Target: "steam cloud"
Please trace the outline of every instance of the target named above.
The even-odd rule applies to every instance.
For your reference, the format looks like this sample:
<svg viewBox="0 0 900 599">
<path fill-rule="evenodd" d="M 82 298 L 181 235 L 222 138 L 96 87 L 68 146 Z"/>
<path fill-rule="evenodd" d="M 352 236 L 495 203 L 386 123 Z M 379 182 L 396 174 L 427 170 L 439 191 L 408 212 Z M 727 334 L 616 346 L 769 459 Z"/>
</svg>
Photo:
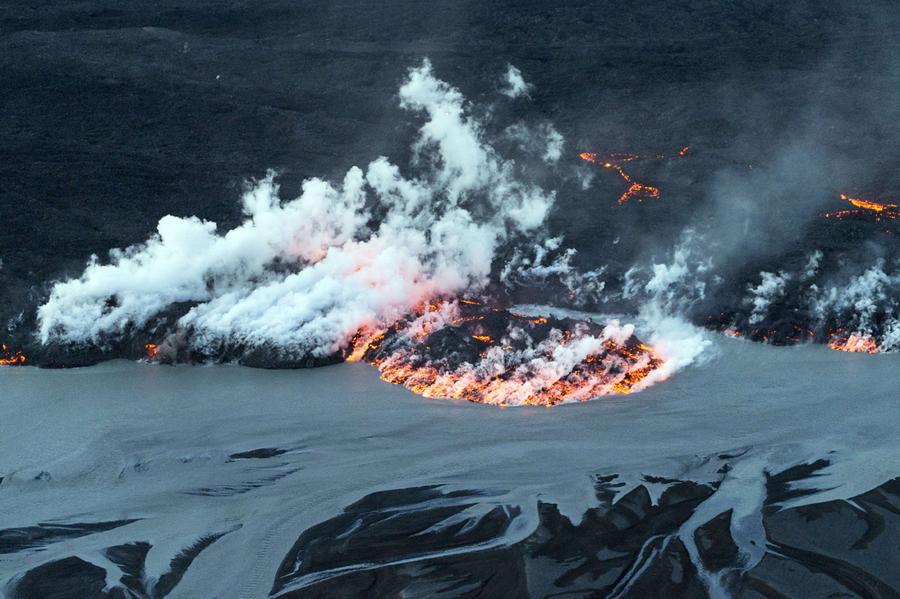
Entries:
<svg viewBox="0 0 900 599">
<path fill-rule="evenodd" d="M 750 324 L 756 324 L 762 322 L 765 318 L 770 305 L 774 299 L 783 296 L 785 290 L 785 286 L 789 276 L 783 272 L 775 274 L 764 271 L 760 273 L 761 281 L 759 285 L 750 287 L 749 291 L 752 295 L 752 311 L 749 318 Z"/>
<path fill-rule="evenodd" d="M 213 358 L 263 348 L 287 359 L 330 358 L 356 346 L 360 334 L 382 331 L 413 313 L 422 315 L 408 327 L 413 340 L 451 324 L 454 311 L 420 310 L 426 304 L 484 292 L 493 271 L 507 288 L 560 283 L 574 305 L 594 305 L 608 295 L 605 266 L 581 273 L 573 265 L 575 250 L 565 247 L 562 237 L 547 236 L 545 222 L 556 196 L 526 178 L 525 169 L 500 155 L 489 142 L 486 126 L 473 117 L 459 90 L 436 78 L 428 59 L 409 73 L 399 91 L 400 107 L 424 119 L 412 146 L 413 177 L 382 156 L 363 168 L 351 167 L 339 185 L 315 178 L 304 181 L 299 197 L 284 202 L 272 171 L 242 196 L 243 224 L 222 233 L 213 222 L 173 216 L 161 218 L 155 234 L 142 244 L 111 251 L 107 263 L 93 256 L 80 277 L 57 283 L 38 312 L 39 338 L 45 344 L 104 346 L 164 321 L 168 337 L 160 342 L 158 350 L 189 349 L 192 354 Z M 553 330 L 548 338 L 514 352 L 493 348 L 476 362 L 462 364 L 452 385 L 443 380 L 433 383 L 443 391 L 505 372 L 508 379 L 499 387 L 487 387 L 486 400 L 518 405 L 577 374 L 577 366 L 611 342 L 621 343 L 632 335 L 635 326 L 613 321 L 599 335 Z M 710 344 L 700 331 L 681 318 L 683 286 L 696 286 L 702 298 L 704 265 L 697 271 L 688 241 L 674 252 L 672 263 L 653 265 L 646 281 L 635 271 L 627 276 L 626 292 L 646 304 L 640 315 L 662 362 L 631 365 L 649 370 L 630 388 L 639 389 L 663 379 L 695 359 Z M 550 164 L 560 160 L 564 139 L 549 123 L 533 128 L 518 123 L 501 133 L 519 149 Z M 564 401 L 612 392 L 627 372 L 613 355 L 605 378 L 587 377 Z M 511 65 L 507 73 L 510 95 L 520 97 L 529 87 Z M 177 305 L 183 306 L 174 325 L 159 317 Z M 383 372 L 403 356 L 399 353 L 380 363 Z M 501 254 L 508 258 L 502 267 L 494 263 Z M 525 334 L 510 328 L 510 340 Z"/>
<path fill-rule="evenodd" d="M 845 324 L 846 332 L 870 338 L 879 338 L 878 349 L 883 352 L 900 351 L 900 306 L 897 301 L 900 296 L 900 273 L 891 271 L 884 259 L 880 258 L 860 274 L 851 277 L 847 283 L 828 286 L 821 290 L 816 287 L 812 290 L 816 292 L 811 303 L 812 312 L 823 322 L 831 319 Z"/>
<path fill-rule="evenodd" d="M 504 85 L 500 91 L 509 98 L 528 97 L 531 85 L 526 82 L 520 70 L 513 65 L 509 64 L 507 68 Z"/>
<path fill-rule="evenodd" d="M 213 352 L 226 341 L 252 347 L 267 344 L 296 355 L 328 356 L 340 350 L 361 327 L 385 326 L 427 299 L 476 291 L 486 284 L 498 246 L 540 228 L 554 201 L 554 194 L 519 179 L 514 162 L 502 159 L 486 141 L 482 125 L 468 114 L 462 93 L 435 77 L 428 60 L 410 71 L 399 93 L 402 108 L 426 117 L 412 149 L 421 176 L 407 178 L 386 157 L 377 158 L 364 170 L 353 166 L 338 187 L 317 178 L 306 181 L 298 198 L 282 202 L 272 173 L 243 196 L 244 223 L 221 234 L 213 222 L 170 216 L 160 219 L 156 234 L 143 244 L 111 252 L 109 263 L 103 265 L 93 256 L 81 277 L 56 284 L 47 302 L 38 309 L 40 341 L 100 344 L 146 322 L 174 303 L 189 302 L 196 304 L 177 324 L 192 332 L 191 343 L 200 351 Z"/>
</svg>

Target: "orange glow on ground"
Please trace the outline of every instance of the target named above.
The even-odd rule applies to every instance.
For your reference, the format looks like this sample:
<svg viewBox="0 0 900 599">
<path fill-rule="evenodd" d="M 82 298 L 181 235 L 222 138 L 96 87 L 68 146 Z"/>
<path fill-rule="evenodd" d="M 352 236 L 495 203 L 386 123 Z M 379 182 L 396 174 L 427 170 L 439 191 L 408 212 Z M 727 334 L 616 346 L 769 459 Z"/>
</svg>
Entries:
<svg viewBox="0 0 900 599">
<path fill-rule="evenodd" d="M 644 157 L 638 155 L 623 153 L 611 153 L 602 155 L 594 152 L 581 152 L 578 157 L 586 161 L 604 168 L 614 170 L 630 186 L 618 197 L 617 204 L 621 205 L 632 200 L 642 201 L 646 199 L 661 199 L 661 192 L 659 188 L 638 182 L 627 172 L 623 168 L 621 164 L 633 161 Z M 689 152 L 690 146 L 684 146 L 671 156 L 658 155 L 651 158 L 662 159 L 683 157 Z"/>
<path fill-rule="evenodd" d="M 855 353 L 863 353 L 874 354 L 879 353 L 878 345 L 870 336 L 861 334 L 854 333 L 844 338 L 840 337 L 835 337 L 828 343 L 828 347 L 834 350 Z"/>
<path fill-rule="evenodd" d="M 0 344 L 0 366 L 21 366 L 25 364 L 26 358 L 22 352 L 18 351 L 14 352 L 10 350 L 6 344 Z"/>
<path fill-rule="evenodd" d="M 483 378 L 475 375 L 471 369 L 464 368 L 454 372 L 443 372 L 431 365 L 417 365 L 404 353 L 396 353 L 376 364 L 384 381 L 400 385 L 424 397 L 457 399 L 503 406 L 518 404 L 550 407 L 565 401 L 584 400 L 611 394 L 629 394 L 647 377 L 662 365 L 662 360 L 648 347 L 642 344 L 632 351 L 614 344 L 603 353 L 592 357 L 577 366 L 568 376 L 546 384 L 536 381 L 505 379 L 501 377 Z M 499 351 L 511 351 L 512 348 L 504 347 Z"/>
<path fill-rule="evenodd" d="M 368 329 L 362 329 L 352 338 L 350 351 L 346 358 L 347 362 L 357 362 L 361 360 L 367 352 L 378 348 L 385 335 L 385 330 L 375 331 Z"/>
<path fill-rule="evenodd" d="M 900 219 L 900 209 L 897 204 L 877 202 L 861 198 L 851 197 L 845 194 L 840 194 L 840 199 L 853 205 L 855 209 L 847 209 L 822 213 L 827 218 L 843 219 L 857 217 L 867 217 L 874 218 L 876 221 Z"/>
<path fill-rule="evenodd" d="M 453 313 L 443 308 L 419 310 L 385 329 L 362 329 L 353 337 L 346 361 L 365 361 L 378 368 L 382 380 L 403 386 L 420 395 L 431 398 L 459 399 L 502 406 L 525 404 L 550 406 L 566 401 L 585 400 L 608 394 L 627 394 L 641 387 L 647 377 L 662 366 L 663 362 L 653 348 L 631 337 L 621 344 L 606 338 L 599 350 L 558 373 L 554 355 L 569 353 L 568 344 L 574 347 L 585 338 L 581 328 L 576 334 L 562 327 L 578 326 L 569 321 L 551 321 L 544 317 L 530 317 L 484 307 L 473 301 L 466 302 L 465 311 Z M 526 343 L 512 340 L 505 331 L 509 324 L 533 340 Z M 477 340 L 483 348 L 466 348 L 465 338 Z M 534 348 L 540 339 L 552 340 L 535 354 Z M 443 321 L 428 320 L 435 312 L 447 315 Z M 460 351 L 470 353 L 449 360 Z M 432 328 L 423 328 L 423 322 L 434 323 Z M 441 348 L 437 357 L 434 348 Z"/>
</svg>

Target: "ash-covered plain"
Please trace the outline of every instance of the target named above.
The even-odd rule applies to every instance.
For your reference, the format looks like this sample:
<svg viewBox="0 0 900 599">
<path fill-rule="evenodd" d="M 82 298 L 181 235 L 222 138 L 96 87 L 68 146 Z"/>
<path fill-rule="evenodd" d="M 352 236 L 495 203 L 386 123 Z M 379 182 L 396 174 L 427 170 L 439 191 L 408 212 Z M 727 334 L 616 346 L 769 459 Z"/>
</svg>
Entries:
<svg viewBox="0 0 900 599">
<path fill-rule="evenodd" d="M 892 2 L 696 2 L 683 3 L 361 3 L 110 3 L 0 7 L 0 137 L 0 504 L 0 592 L 14 597 L 311 596 L 898 596 L 895 374 L 900 343 L 900 14 Z"/>
<path fill-rule="evenodd" d="M 375 370 L 361 363 L 279 372 L 231 366 L 163 367 L 116 361 L 89 368 L 50 371 L 28 368 L 1 370 L 3 423 L 0 447 L 0 586 L 9 597 L 162 596 L 180 597 L 535 596 L 896 597 L 898 509 L 895 356 L 848 355 L 821 347 L 776 348 L 722 337 L 715 342 L 715 358 L 637 394 L 563 406 L 509 408 L 425 398 L 379 381 Z"/>
</svg>

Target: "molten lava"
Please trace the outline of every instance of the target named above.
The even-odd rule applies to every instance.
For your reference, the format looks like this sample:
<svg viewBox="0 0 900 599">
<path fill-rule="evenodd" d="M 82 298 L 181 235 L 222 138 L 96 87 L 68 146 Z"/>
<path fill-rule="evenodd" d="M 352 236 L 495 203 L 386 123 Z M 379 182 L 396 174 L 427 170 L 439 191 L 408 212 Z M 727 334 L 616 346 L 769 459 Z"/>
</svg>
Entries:
<svg viewBox="0 0 900 599">
<path fill-rule="evenodd" d="M 383 380 L 401 385 L 425 397 L 459 399 L 497 405 L 551 405 L 616 393 L 626 394 L 647 384 L 647 377 L 664 363 L 652 349 L 633 336 L 631 327 L 614 325 L 603 326 L 567 320 L 526 317 L 467 301 L 447 303 L 436 309 L 427 308 L 399 321 L 381 333 L 362 332 L 353 340 L 347 360 L 363 359 L 377 367 Z M 426 334 L 422 334 L 422 321 L 432 323 Z"/>
<path fill-rule="evenodd" d="M 838 219 L 867 217 L 872 218 L 877 221 L 900 219 L 900 210 L 896 204 L 882 203 L 864 199 L 851 197 L 845 194 L 840 194 L 840 199 L 849 203 L 855 207 L 855 209 L 847 209 L 824 213 L 825 218 L 836 218 Z"/>
<path fill-rule="evenodd" d="M 0 344 L 0 366 L 20 366 L 25 364 L 26 358 L 24 354 L 20 351 L 12 352 L 6 344 Z"/>
<path fill-rule="evenodd" d="M 153 343 L 148 343 L 144 345 L 147 360 L 153 361 L 157 358 L 159 349 L 157 345 Z"/>
<path fill-rule="evenodd" d="M 592 152 L 583 152 L 578 155 L 584 160 L 608 169 L 616 171 L 619 175 L 629 186 L 621 195 L 616 202 L 620 205 L 636 198 L 639 202 L 645 199 L 660 199 L 661 193 L 659 188 L 638 182 L 624 170 L 621 164 L 642 158 L 642 156 L 623 153 L 611 153 L 603 155 Z M 684 146 L 672 156 L 658 155 L 652 158 L 661 159 L 684 157 L 689 150 L 690 146 Z"/>
<path fill-rule="evenodd" d="M 879 353 L 878 345 L 872 337 L 862 334 L 854 333 L 847 336 L 836 335 L 828 344 L 828 347 L 834 350 L 855 353 L 863 353 L 874 354 Z"/>
<path fill-rule="evenodd" d="M 349 362 L 358 362 L 370 351 L 377 350 L 381 342 L 384 338 L 384 331 L 375 331 L 367 328 L 361 330 L 353 337 L 349 354 L 344 358 Z"/>
</svg>

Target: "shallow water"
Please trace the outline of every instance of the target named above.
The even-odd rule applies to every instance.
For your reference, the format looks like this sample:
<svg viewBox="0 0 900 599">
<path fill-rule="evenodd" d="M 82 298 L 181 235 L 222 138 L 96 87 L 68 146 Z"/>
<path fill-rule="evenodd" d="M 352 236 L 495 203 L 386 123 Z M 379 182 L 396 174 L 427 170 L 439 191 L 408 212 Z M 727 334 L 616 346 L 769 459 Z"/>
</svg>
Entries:
<svg viewBox="0 0 900 599">
<path fill-rule="evenodd" d="M 426 399 L 378 380 L 376 370 L 361 363 L 298 371 L 267 371 L 233 367 L 174 367 L 118 362 L 82 369 L 51 371 L 23 368 L 0 371 L 0 531 L 48 522 L 88 522 L 139 519 L 128 525 L 46 545 L 41 551 L 0 552 L 0 587 L 38 564 L 73 555 L 107 568 L 109 584 L 122 574 L 101 555 L 103 548 L 140 539 L 152 544 L 146 563 L 148 577 L 163 574 L 172 556 L 204 535 L 231 531 L 199 555 L 171 596 L 264 596 L 270 590 L 277 566 L 302 530 L 342 512 L 343 507 L 374 491 L 434 484 L 484 491 L 486 503 L 518 504 L 525 514 L 498 544 L 531 533 L 537 499 L 554 503 L 575 523 L 595 501 L 594 476 L 613 473 L 629 481 L 643 474 L 701 480 L 710 475 L 708 456 L 724 453 L 737 456 L 714 506 L 748 514 L 759 508 L 758 488 L 765 472 L 825 457 L 832 463 L 815 481 L 816 492 L 794 502 L 853 497 L 899 474 L 900 448 L 895 429 L 900 418 L 897 377 L 900 355 L 847 355 L 818 347 L 777 348 L 722 338 L 716 342 L 715 357 L 641 393 L 552 408 L 497 408 L 461 402 Z M 263 448 L 279 449 L 251 458 L 233 455 Z"/>
</svg>

